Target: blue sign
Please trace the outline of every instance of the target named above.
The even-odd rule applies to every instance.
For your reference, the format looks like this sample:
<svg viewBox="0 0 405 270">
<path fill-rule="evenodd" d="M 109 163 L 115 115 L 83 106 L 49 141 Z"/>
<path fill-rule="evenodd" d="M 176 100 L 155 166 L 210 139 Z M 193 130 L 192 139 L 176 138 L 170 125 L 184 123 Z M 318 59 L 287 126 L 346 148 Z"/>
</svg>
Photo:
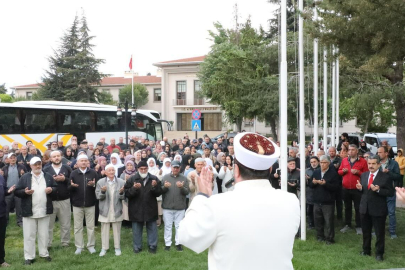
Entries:
<svg viewBox="0 0 405 270">
<path fill-rule="evenodd" d="M 192 119 L 191 124 L 192 131 L 201 131 L 201 120 L 193 120 Z"/>
</svg>

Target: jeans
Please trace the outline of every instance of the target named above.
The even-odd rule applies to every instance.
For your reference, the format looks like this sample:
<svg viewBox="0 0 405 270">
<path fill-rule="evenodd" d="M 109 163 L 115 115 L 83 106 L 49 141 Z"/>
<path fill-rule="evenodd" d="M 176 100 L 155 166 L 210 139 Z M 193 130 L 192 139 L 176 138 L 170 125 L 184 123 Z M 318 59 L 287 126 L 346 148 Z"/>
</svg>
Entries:
<svg viewBox="0 0 405 270">
<path fill-rule="evenodd" d="M 175 210 L 163 209 L 164 230 L 164 234 L 165 246 L 171 246 L 172 242 L 172 226 L 174 221 L 174 223 L 176 232 L 175 239 L 175 245 L 179 245 L 178 234 L 178 230 L 180 222 L 184 217 L 185 215 L 185 210 Z"/>
<path fill-rule="evenodd" d="M 387 197 L 388 214 L 389 220 L 389 230 L 390 234 L 396 234 L 396 217 L 395 213 L 396 207 L 396 195 L 394 194 L 395 195 L 391 197 Z"/>
<path fill-rule="evenodd" d="M 156 221 L 148 221 L 150 222 L 146 222 L 147 235 L 148 243 L 150 249 L 157 249 L 158 234 Z M 141 250 L 142 248 L 142 238 L 144 222 L 132 222 L 133 242 L 133 249 L 136 250 Z"/>
</svg>

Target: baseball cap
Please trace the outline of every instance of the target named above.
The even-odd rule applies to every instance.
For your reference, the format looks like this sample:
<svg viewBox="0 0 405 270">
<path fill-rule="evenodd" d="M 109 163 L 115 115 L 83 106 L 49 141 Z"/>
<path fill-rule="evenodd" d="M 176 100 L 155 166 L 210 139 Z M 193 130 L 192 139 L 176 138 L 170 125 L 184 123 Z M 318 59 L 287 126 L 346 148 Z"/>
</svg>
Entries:
<svg viewBox="0 0 405 270">
<path fill-rule="evenodd" d="M 9 153 L 7 157 L 9 158 L 14 155 L 15 156 L 17 155 L 14 153 Z"/>
<path fill-rule="evenodd" d="M 39 157 L 35 156 L 36 157 L 31 158 L 30 163 L 32 165 L 36 164 L 37 162 L 41 162 L 42 163 L 41 159 Z"/>
<path fill-rule="evenodd" d="M 176 160 L 175 160 L 171 162 L 171 166 L 174 167 L 180 167 L 180 162 Z"/>
<path fill-rule="evenodd" d="M 193 143 L 197 143 L 198 142 L 197 139 L 193 139 L 192 142 Z"/>
</svg>

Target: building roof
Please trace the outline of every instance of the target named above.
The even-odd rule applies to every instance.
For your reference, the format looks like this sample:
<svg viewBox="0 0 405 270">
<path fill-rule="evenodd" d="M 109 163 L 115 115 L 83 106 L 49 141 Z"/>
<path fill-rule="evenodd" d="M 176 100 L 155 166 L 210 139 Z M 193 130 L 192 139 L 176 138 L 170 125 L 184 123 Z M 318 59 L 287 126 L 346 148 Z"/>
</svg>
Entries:
<svg viewBox="0 0 405 270">
<path fill-rule="evenodd" d="M 131 78 L 119 77 L 104 77 L 101 82 L 101 86 L 110 85 L 125 85 L 133 83 Z M 153 76 L 134 76 L 134 83 L 147 84 L 160 84 L 161 82 L 161 77 Z M 28 88 L 39 88 L 41 84 L 30 84 L 26 85 L 23 85 L 11 87 L 11 88 L 15 89 Z"/>
<path fill-rule="evenodd" d="M 157 66 L 161 66 L 180 65 L 184 65 L 197 64 L 203 62 L 206 56 L 204 55 L 205 56 L 200 56 L 196 57 L 186 58 L 174 60 L 166 61 L 155 63 L 153 65 Z"/>
</svg>

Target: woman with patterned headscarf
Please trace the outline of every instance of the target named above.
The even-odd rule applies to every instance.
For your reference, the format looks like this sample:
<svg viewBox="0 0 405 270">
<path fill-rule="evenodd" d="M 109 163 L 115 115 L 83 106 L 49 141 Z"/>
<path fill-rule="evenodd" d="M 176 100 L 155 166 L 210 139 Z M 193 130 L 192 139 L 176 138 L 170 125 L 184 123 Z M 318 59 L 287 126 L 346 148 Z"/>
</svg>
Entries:
<svg viewBox="0 0 405 270">
<path fill-rule="evenodd" d="M 128 159 L 125 163 L 125 170 L 120 174 L 120 178 L 126 182 L 130 177 L 136 173 L 136 167 L 134 163 L 131 159 Z M 127 227 L 131 227 L 131 222 L 129 222 L 128 207 L 127 199 L 123 200 L 123 217 L 124 221 L 123 222 L 123 226 Z"/>
</svg>

